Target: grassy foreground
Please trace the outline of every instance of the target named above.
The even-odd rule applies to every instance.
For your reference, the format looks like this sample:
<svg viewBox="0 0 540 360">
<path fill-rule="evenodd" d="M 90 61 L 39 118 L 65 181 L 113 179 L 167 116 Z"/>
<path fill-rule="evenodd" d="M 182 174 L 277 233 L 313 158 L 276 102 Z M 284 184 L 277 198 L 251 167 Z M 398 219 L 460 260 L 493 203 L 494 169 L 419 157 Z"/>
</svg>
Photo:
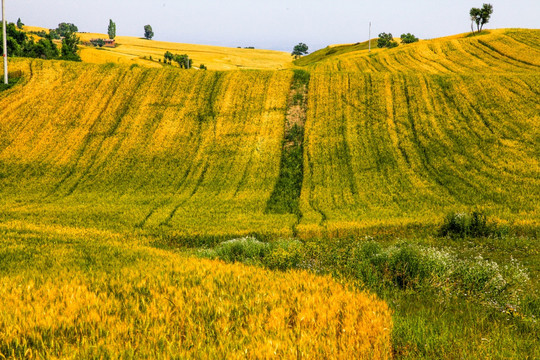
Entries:
<svg viewBox="0 0 540 360">
<path fill-rule="evenodd" d="M 539 242 L 537 238 L 520 238 L 509 236 L 501 238 L 441 238 L 427 234 L 401 239 L 390 237 L 333 239 L 287 240 L 265 243 L 249 238 L 227 241 L 209 249 L 195 250 L 195 254 L 204 257 L 217 258 L 231 262 L 239 261 L 276 270 L 307 269 L 318 274 L 329 274 L 349 282 L 355 281 L 358 287 L 374 292 L 388 303 L 393 312 L 392 352 L 395 359 L 537 359 L 540 355 L 540 285 L 540 263 Z"/>
<path fill-rule="evenodd" d="M 390 357 L 391 315 L 386 304 L 372 296 L 339 284 L 328 277 L 316 276 L 307 272 L 276 272 L 238 265 L 228 265 L 218 261 L 203 260 L 149 247 L 145 238 L 123 237 L 111 233 L 59 227 L 42 228 L 21 223 L 3 223 L 0 227 L 0 357 L 5 358 L 232 358 L 286 358 L 325 358 L 348 359 L 353 358 L 386 359 Z"/>
</svg>

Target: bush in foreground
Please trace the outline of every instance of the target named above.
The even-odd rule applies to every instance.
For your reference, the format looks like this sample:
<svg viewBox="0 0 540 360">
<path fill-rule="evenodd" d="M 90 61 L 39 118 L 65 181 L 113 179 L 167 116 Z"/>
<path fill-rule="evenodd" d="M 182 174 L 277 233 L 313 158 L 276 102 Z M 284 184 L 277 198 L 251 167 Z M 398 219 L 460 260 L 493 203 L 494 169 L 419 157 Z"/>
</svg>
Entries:
<svg viewBox="0 0 540 360">
<path fill-rule="evenodd" d="M 529 276 L 523 267 L 515 261 L 504 265 L 478 256 L 473 258 L 461 258 L 453 251 L 405 243 L 404 242 L 384 247 L 378 243 L 370 240 L 353 243 L 325 242 L 318 243 L 310 242 L 305 243 L 295 240 L 281 240 L 269 243 L 261 242 L 253 238 L 243 238 L 223 242 L 215 248 L 203 251 L 204 256 L 215 258 L 230 262 L 243 262 L 249 264 L 258 264 L 274 270 L 304 269 L 320 274 L 328 274 L 345 275 L 350 278 L 359 280 L 371 289 L 392 288 L 433 292 L 445 297 L 454 296 L 469 297 L 489 306 L 502 309 L 508 306 L 515 308 L 521 306 L 521 296 L 530 285 Z"/>
<path fill-rule="evenodd" d="M 445 218 L 438 232 L 439 236 L 445 237 L 446 236 L 455 238 L 476 237 L 500 237 L 507 233 L 505 229 L 500 227 L 494 222 L 488 221 L 487 215 L 478 211 L 474 211 L 470 214 L 466 213 L 459 213 L 453 212 L 448 214 Z"/>
</svg>

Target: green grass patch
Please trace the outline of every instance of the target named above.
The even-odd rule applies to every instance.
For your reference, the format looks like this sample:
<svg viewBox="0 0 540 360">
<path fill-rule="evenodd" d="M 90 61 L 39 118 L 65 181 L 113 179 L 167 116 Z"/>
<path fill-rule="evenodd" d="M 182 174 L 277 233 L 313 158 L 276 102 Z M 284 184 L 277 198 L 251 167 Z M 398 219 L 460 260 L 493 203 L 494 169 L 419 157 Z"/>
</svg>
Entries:
<svg viewBox="0 0 540 360">
<path fill-rule="evenodd" d="M 331 274 L 339 280 L 356 282 L 359 287 L 373 291 L 389 303 L 394 312 L 393 351 L 396 359 L 432 358 L 449 359 L 464 357 L 469 358 L 500 358 L 521 359 L 534 358 L 540 354 L 539 330 L 540 302 L 537 271 L 538 263 L 534 248 L 539 240 L 532 238 L 450 238 L 444 243 L 437 237 L 421 237 L 408 240 L 388 239 L 378 243 L 369 237 L 340 239 L 282 240 L 263 242 L 251 237 L 225 242 L 211 249 L 196 251 L 199 256 L 231 262 L 242 262 L 277 270 L 304 269 L 320 274 Z M 524 252 L 518 259 L 508 255 L 508 247 L 516 246 Z"/>
<path fill-rule="evenodd" d="M 303 180 L 304 172 L 304 153 L 303 149 L 305 116 L 305 111 L 307 104 L 307 90 L 309 83 L 310 75 L 307 71 L 299 70 L 294 70 L 294 74 L 291 86 L 291 91 L 289 105 L 289 112 L 286 120 L 280 165 L 280 171 L 279 176 L 273 191 L 267 203 L 266 212 L 277 214 L 294 214 L 300 217 L 301 215 L 299 202 Z"/>
<path fill-rule="evenodd" d="M 5 84 L 4 82 L 3 75 L 1 75 L 0 91 L 4 91 L 9 89 L 16 85 L 21 79 L 22 77 L 22 75 L 18 73 L 17 74 L 12 76 L 11 73 L 8 79 L 8 84 Z"/>
</svg>

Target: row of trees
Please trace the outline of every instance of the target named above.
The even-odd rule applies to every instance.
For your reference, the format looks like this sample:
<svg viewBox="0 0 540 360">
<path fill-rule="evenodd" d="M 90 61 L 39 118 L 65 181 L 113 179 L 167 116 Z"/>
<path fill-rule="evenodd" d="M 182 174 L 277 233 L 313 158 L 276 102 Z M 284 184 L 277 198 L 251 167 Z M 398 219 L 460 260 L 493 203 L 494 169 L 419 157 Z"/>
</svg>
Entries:
<svg viewBox="0 0 540 360">
<path fill-rule="evenodd" d="M 176 54 L 172 54 L 171 52 L 167 51 L 164 55 L 164 62 L 167 63 L 171 64 L 173 61 L 177 63 L 181 67 L 179 68 L 189 69 L 192 67 L 193 61 L 187 54 L 180 55 Z"/>
<path fill-rule="evenodd" d="M 40 33 L 40 40 L 36 42 L 33 38 L 29 38 L 25 32 L 18 30 L 25 25 L 18 19 L 17 26 L 13 23 L 9 23 L 6 28 L 7 38 L 7 48 L 9 56 L 27 57 L 49 59 L 59 59 L 76 61 L 80 61 L 78 50 L 79 39 L 73 30 L 77 28 L 72 24 L 61 23 L 57 29 L 52 30 L 48 33 L 44 32 Z M 62 40 L 62 46 L 60 51 L 54 41 L 61 36 Z M 0 41 L 0 50 L 3 51 L 2 42 Z M 0 32 L 0 40 L 2 40 L 2 35 Z M 0 30 L 4 26 L 0 26 Z M 66 25 L 73 25 L 72 27 Z"/>
<path fill-rule="evenodd" d="M 379 36 L 378 40 L 377 45 L 379 48 L 393 48 L 398 46 L 398 43 L 393 39 L 393 35 L 390 33 L 380 33 Z M 420 41 L 417 37 L 410 33 L 406 33 L 408 34 L 402 34 L 400 38 L 401 38 L 401 43 L 404 44 L 408 44 Z"/>
</svg>

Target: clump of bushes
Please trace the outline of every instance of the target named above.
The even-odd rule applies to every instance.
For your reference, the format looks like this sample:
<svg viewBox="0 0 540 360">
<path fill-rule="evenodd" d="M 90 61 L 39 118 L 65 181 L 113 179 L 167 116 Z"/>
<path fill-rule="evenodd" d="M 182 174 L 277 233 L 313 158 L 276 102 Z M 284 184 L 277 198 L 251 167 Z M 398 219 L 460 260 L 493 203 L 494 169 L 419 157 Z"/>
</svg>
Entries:
<svg viewBox="0 0 540 360">
<path fill-rule="evenodd" d="M 357 278 L 372 286 L 393 286 L 403 289 L 417 289 L 434 290 L 448 296 L 455 295 L 472 297 L 498 307 L 504 307 L 510 304 L 518 306 L 520 302 L 520 297 L 529 282 L 529 276 L 523 267 L 515 261 L 503 266 L 493 261 L 485 259 L 480 256 L 463 260 L 451 251 L 403 243 L 384 248 L 377 243 L 369 241 L 358 246 L 352 253 L 348 267 Z"/>
<path fill-rule="evenodd" d="M 332 274 L 339 277 L 343 276 L 358 280 L 367 287 L 376 290 L 393 289 L 435 292 L 443 296 L 461 296 L 475 299 L 490 306 L 504 308 L 510 305 L 516 308 L 521 304 L 521 296 L 529 285 L 529 276 L 523 267 L 515 260 L 505 266 L 479 256 L 474 258 L 461 258 L 449 250 L 404 243 L 388 246 L 384 246 L 368 238 L 357 241 L 310 241 L 305 243 L 297 240 L 281 240 L 273 242 L 261 242 L 251 236 L 222 242 L 214 248 L 202 252 L 203 256 L 231 262 L 242 262 L 253 265 L 259 265 L 275 270 L 286 271 L 292 269 L 308 270 L 320 274 Z"/>
<path fill-rule="evenodd" d="M 300 241 L 294 240 L 280 240 L 269 243 L 260 241 L 253 237 L 245 237 L 222 242 L 212 249 L 203 250 L 201 253 L 204 257 L 216 258 L 228 262 L 242 262 L 254 265 L 262 265 L 271 269 L 285 271 L 289 269 L 298 268 L 300 263 L 303 259 L 302 254 L 303 245 Z"/>
<path fill-rule="evenodd" d="M 416 36 L 410 33 L 406 33 L 408 34 L 402 34 L 400 38 L 401 38 L 401 42 L 404 44 L 408 44 L 416 42 L 420 41 L 419 40 Z"/>
<path fill-rule="evenodd" d="M 471 237 L 502 237 L 507 232 L 506 228 L 498 226 L 496 222 L 488 221 L 487 215 L 478 211 L 474 211 L 470 214 L 466 213 L 460 213 L 452 212 L 447 215 L 444 220 L 438 231 L 438 235 L 442 237 L 462 238 Z"/>
</svg>

